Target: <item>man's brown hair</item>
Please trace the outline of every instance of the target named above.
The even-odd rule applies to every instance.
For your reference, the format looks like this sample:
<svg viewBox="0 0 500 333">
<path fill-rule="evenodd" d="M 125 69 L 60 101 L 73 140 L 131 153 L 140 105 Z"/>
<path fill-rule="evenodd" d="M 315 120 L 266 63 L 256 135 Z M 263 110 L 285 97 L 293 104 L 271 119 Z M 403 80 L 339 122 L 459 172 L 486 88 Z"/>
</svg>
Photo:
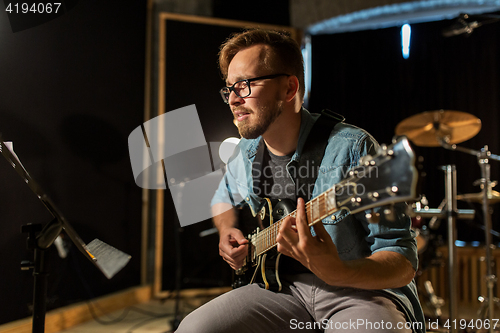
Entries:
<svg viewBox="0 0 500 333">
<path fill-rule="evenodd" d="M 265 74 L 273 74 L 284 73 L 297 76 L 299 83 L 299 95 L 302 101 L 305 92 L 304 75 L 304 67 L 302 55 L 299 45 L 293 38 L 291 38 L 288 32 L 262 29 L 258 28 L 238 33 L 232 34 L 221 46 L 219 54 L 219 67 L 225 81 L 227 78 L 229 65 L 235 55 L 240 51 L 254 45 L 267 45 L 271 48 L 272 52 L 267 52 L 263 58 L 263 64 L 264 68 L 274 71 Z"/>
</svg>

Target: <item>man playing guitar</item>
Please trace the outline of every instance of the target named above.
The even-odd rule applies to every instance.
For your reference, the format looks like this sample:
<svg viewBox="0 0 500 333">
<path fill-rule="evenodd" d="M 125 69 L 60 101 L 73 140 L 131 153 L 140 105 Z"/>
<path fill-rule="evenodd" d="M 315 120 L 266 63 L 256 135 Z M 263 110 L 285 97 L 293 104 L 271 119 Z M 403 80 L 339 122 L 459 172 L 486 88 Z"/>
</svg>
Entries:
<svg viewBox="0 0 500 333">
<path fill-rule="evenodd" d="M 226 175 L 212 201 L 213 220 L 220 234 L 219 253 L 235 271 L 243 267 L 248 259 L 250 242 L 238 227 L 238 208 L 246 206 L 258 217 L 263 197 L 296 201 L 296 212 L 283 218 L 266 240 L 280 254 L 278 287 L 273 290 L 264 275 L 264 283 L 253 283 L 233 290 L 209 302 L 188 315 L 182 322 L 177 332 L 214 332 L 290 332 L 298 330 L 305 332 L 425 332 L 425 323 L 413 279 L 418 265 L 416 244 L 404 203 L 395 204 L 390 215 L 377 208 L 371 208 L 370 212 L 378 218 L 370 221 L 366 211 L 353 214 L 345 210 L 338 210 L 327 216 L 312 204 L 306 208 L 306 201 L 317 197 L 347 176 L 364 155 L 377 155 L 378 143 L 363 129 L 336 121 L 329 130 L 316 166 L 301 160 L 301 155 L 306 155 L 306 143 L 319 117 L 303 108 L 304 84 L 303 60 L 299 46 L 293 39 L 282 33 L 255 28 L 233 36 L 223 44 L 219 56 L 219 65 L 227 84 L 221 91 L 222 98 L 230 107 L 242 139 L 227 166 Z M 335 189 L 332 195 L 324 194 L 323 206 L 337 206 L 340 195 Z M 305 171 L 313 182 L 298 187 Z M 271 211 L 262 211 L 260 220 L 272 215 Z M 375 202 L 379 193 L 373 192 L 370 196 Z M 360 204 L 353 198 L 352 207 Z M 323 223 L 309 224 L 315 219 Z M 317 159 L 317 153 L 307 155 Z"/>
</svg>

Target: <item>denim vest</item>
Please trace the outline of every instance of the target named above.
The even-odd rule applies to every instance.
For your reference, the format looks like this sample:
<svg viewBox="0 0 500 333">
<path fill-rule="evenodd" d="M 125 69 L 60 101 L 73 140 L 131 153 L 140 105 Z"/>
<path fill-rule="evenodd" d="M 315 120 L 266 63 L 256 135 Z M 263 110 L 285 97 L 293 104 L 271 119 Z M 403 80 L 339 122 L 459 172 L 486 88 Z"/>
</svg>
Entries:
<svg viewBox="0 0 500 333">
<path fill-rule="evenodd" d="M 323 220 L 323 224 L 336 246 L 341 260 L 352 260 L 366 257 L 378 251 L 393 251 L 403 255 L 412 263 L 414 270 L 418 269 L 418 259 L 415 235 L 411 227 L 410 217 L 406 215 L 406 204 L 395 204 L 396 221 L 388 221 L 381 214 L 379 223 L 370 223 L 366 220 L 364 212 L 352 215 L 344 210 L 339 211 Z M 379 144 L 367 132 L 354 126 L 343 123 L 338 123 L 331 132 L 325 152 L 320 166 L 307 170 L 316 170 L 317 176 L 311 196 L 312 199 L 341 181 L 352 167 L 358 165 L 360 158 L 368 154 L 375 155 Z M 212 200 L 212 205 L 223 202 L 237 207 L 248 205 L 255 217 L 262 198 L 255 194 L 253 190 L 252 164 L 259 149 L 263 149 L 264 141 L 260 138 L 250 140 L 242 139 L 227 165 L 225 175 L 218 188 Z M 414 280 L 404 288 L 377 290 L 400 305 L 410 322 L 422 322 L 423 329 L 414 332 L 425 332 L 425 323 L 423 313 L 418 298 Z M 287 166 L 287 171 L 293 164 L 297 165 L 306 139 L 319 114 L 311 114 L 303 108 L 301 112 L 301 126 L 296 150 Z"/>
</svg>

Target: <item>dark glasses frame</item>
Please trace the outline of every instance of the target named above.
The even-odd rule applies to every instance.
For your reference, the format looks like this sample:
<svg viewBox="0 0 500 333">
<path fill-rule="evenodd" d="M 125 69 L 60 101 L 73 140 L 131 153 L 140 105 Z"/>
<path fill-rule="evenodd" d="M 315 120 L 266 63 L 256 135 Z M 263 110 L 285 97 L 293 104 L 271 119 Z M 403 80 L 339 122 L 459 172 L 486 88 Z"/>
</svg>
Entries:
<svg viewBox="0 0 500 333">
<path fill-rule="evenodd" d="M 270 79 L 276 78 L 282 76 L 290 76 L 292 75 L 281 73 L 279 74 L 275 74 L 246 79 L 235 82 L 232 86 L 228 87 L 227 86 L 220 89 L 220 93 L 223 100 L 226 104 L 229 104 L 229 97 L 232 91 L 233 92 L 238 96 L 238 97 L 243 98 L 250 96 L 251 92 L 250 83 L 251 82 L 259 80 Z M 242 82 L 246 82 L 246 84 L 248 88 L 248 94 L 243 95 L 243 96 L 239 94 L 238 90 L 239 89 L 234 87 L 237 85 Z"/>
</svg>

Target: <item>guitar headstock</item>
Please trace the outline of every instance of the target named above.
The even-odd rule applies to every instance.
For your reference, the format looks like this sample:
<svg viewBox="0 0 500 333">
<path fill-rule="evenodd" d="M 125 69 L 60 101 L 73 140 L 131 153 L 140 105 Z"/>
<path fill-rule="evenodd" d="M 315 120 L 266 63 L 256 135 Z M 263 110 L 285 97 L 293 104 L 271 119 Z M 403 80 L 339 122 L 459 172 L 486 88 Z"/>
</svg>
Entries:
<svg viewBox="0 0 500 333">
<path fill-rule="evenodd" d="M 336 203 L 338 210 L 343 209 L 349 211 L 353 214 L 362 211 L 377 207 L 413 200 L 418 196 L 416 192 L 418 177 L 418 173 L 415 164 L 415 155 L 406 136 L 402 137 L 389 146 L 382 145 L 375 156 L 367 156 L 361 159 L 360 165 L 350 170 L 347 177 L 334 187 Z"/>
</svg>

